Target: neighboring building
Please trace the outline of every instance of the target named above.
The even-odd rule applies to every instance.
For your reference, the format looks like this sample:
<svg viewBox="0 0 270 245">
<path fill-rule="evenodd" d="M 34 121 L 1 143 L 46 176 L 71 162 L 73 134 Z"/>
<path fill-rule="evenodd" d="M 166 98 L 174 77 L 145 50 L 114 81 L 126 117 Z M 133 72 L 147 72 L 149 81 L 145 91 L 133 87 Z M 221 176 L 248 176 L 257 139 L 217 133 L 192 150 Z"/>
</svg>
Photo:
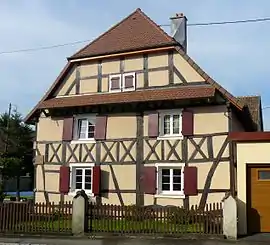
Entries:
<svg viewBox="0 0 270 245">
<path fill-rule="evenodd" d="M 84 189 L 94 201 L 103 203 L 128 205 L 132 204 L 143 205 L 178 205 L 188 207 L 195 205 L 202 207 L 207 203 L 220 202 L 228 191 L 235 197 L 237 191 L 236 182 L 237 173 L 234 143 L 229 140 L 228 133 L 235 131 L 263 131 L 263 126 L 260 97 L 256 96 L 236 98 L 206 74 L 186 53 L 186 18 L 180 14 L 172 18 L 173 37 L 169 36 L 155 23 L 138 8 L 136 11 L 69 58 L 66 66 L 46 94 L 26 118 L 27 123 L 35 123 L 37 127 L 35 169 L 36 180 L 35 189 L 35 198 L 36 202 L 72 200 L 77 190 Z"/>
</svg>

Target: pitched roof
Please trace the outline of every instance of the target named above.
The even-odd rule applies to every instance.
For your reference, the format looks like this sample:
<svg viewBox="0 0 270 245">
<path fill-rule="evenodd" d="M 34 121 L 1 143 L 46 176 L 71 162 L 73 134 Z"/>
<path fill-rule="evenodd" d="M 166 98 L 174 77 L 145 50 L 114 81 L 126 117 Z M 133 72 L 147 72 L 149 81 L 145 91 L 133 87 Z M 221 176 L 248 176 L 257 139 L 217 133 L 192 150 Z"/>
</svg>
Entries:
<svg viewBox="0 0 270 245">
<path fill-rule="evenodd" d="M 236 98 L 215 81 L 198 66 L 193 59 L 190 58 L 181 48 L 180 44 L 167 34 L 154 22 L 139 9 L 137 10 L 95 40 L 72 56 L 69 58 L 71 59 L 48 91 L 34 108 L 25 118 L 25 122 L 29 122 L 36 114 L 41 104 L 44 106 L 46 101 L 50 99 L 50 97 L 60 84 L 63 78 L 76 62 L 71 62 L 73 59 L 94 56 L 97 58 L 101 55 L 106 54 L 121 53 L 133 50 L 140 51 L 153 48 L 160 48 L 158 47 L 169 45 L 168 48 L 175 48 L 178 52 L 207 82 L 209 84 L 218 91 L 240 111 L 243 109 L 243 104 Z"/>
<path fill-rule="evenodd" d="M 203 86 L 182 86 L 170 88 L 162 89 L 151 89 L 121 93 L 91 94 L 93 95 L 80 95 L 68 97 L 53 98 L 45 101 L 39 105 L 39 108 L 53 108 L 74 107 L 79 106 L 109 104 L 129 103 L 133 102 L 156 101 L 160 101 L 182 99 L 203 98 L 207 98 L 215 96 L 215 89 L 207 84 Z"/>
<path fill-rule="evenodd" d="M 259 96 L 240 96 L 236 98 L 238 99 L 238 101 L 244 106 L 246 106 L 249 114 L 251 118 L 254 125 L 259 128 L 263 126 L 258 124 L 262 124 L 261 113 L 261 97 Z"/>
<path fill-rule="evenodd" d="M 161 47 L 171 45 L 179 45 L 176 41 L 160 28 L 160 27 L 138 8 L 134 12 L 103 34 L 86 46 L 70 57 L 69 59 L 81 58 L 114 53 L 139 50 L 143 49 Z"/>
</svg>

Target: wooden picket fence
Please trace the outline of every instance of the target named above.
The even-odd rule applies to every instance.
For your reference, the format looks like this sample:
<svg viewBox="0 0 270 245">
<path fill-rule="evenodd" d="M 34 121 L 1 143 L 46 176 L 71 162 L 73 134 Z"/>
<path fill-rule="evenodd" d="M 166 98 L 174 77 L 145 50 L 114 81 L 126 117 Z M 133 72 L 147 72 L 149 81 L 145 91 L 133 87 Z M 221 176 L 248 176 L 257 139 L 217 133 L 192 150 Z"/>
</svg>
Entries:
<svg viewBox="0 0 270 245">
<path fill-rule="evenodd" d="M 207 204 L 205 210 L 200 210 L 196 205 L 188 210 L 181 207 L 170 207 L 148 206 L 141 207 L 133 206 L 108 205 L 104 204 L 98 205 L 89 203 L 88 210 L 86 217 L 88 220 L 88 233 L 92 235 L 103 233 L 106 234 L 116 234 L 123 235 L 127 234 L 148 235 L 171 235 L 175 236 L 187 233 L 208 234 L 216 234 L 218 235 L 223 233 L 222 224 L 222 203 Z M 24 234 L 31 233 L 48 234 L 53 233 L 72 234 L 72 202 L 58 203 L 49 203 L 5 202 L 0 204 L 0 233 L 17 233 Z"/>
<path fill-rule="evenodd" d="M 0 204 L 0 232 L 3 233 L 63 233 L 71 233 L 71 228 L 72 202 L 60 203 L 41 203 L 19 202 L 5 202 Z"/>
<path fill-rule="evenodd" d="M 215 203 L 213 204 L 207 204 L 204 210 L 202 210 L 195 206 L 188 210 L 181 207 L 146 207 L 112 205 L 99 205 L 89 204 L 89 233 L 108 233 L 131 234 L 143 234 L 156 235 L 154 234 L 174 235 L 188 233 L 211 234 L 223 234 L 222 223 L 223 219 L 222 210 L 222 203 Z"/>
</svg>

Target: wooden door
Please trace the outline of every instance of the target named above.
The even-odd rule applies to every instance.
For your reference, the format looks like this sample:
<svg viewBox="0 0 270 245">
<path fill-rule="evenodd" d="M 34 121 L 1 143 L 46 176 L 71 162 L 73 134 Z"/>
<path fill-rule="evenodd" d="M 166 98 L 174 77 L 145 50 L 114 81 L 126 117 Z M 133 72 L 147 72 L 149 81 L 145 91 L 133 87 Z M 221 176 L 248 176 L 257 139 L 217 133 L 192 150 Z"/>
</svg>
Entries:
<svg viewBox="0 0 270 245">
<path fill-rule="evenodd" d="M 247 210 L 248 232 L 251 233 L 266 232 L 270 232 L 270 164 L 265 166 L 259 166 L 261 167 L 253 166 L 249 166 L 247 170 Z"/>
</svg>

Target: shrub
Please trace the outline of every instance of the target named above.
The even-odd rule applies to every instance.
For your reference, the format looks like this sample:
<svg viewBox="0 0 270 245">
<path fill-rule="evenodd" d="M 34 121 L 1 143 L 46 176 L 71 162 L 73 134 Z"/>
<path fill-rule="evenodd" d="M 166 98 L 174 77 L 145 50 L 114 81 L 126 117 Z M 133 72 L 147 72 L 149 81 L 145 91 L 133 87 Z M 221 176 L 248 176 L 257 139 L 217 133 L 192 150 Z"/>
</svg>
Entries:
<svg viewBox="0 0 270 245">
<path fill-rule="evenodd" d="M 155 219 L 155 210 L 151 207 L 145 206 L 139 207 L 135 205 L 130 205 L 129 207 L 128 205 L 127 212 L 123 215 L 125 215 L 125 219 L 128 220 L 139 221 Z"/>
</svg>

